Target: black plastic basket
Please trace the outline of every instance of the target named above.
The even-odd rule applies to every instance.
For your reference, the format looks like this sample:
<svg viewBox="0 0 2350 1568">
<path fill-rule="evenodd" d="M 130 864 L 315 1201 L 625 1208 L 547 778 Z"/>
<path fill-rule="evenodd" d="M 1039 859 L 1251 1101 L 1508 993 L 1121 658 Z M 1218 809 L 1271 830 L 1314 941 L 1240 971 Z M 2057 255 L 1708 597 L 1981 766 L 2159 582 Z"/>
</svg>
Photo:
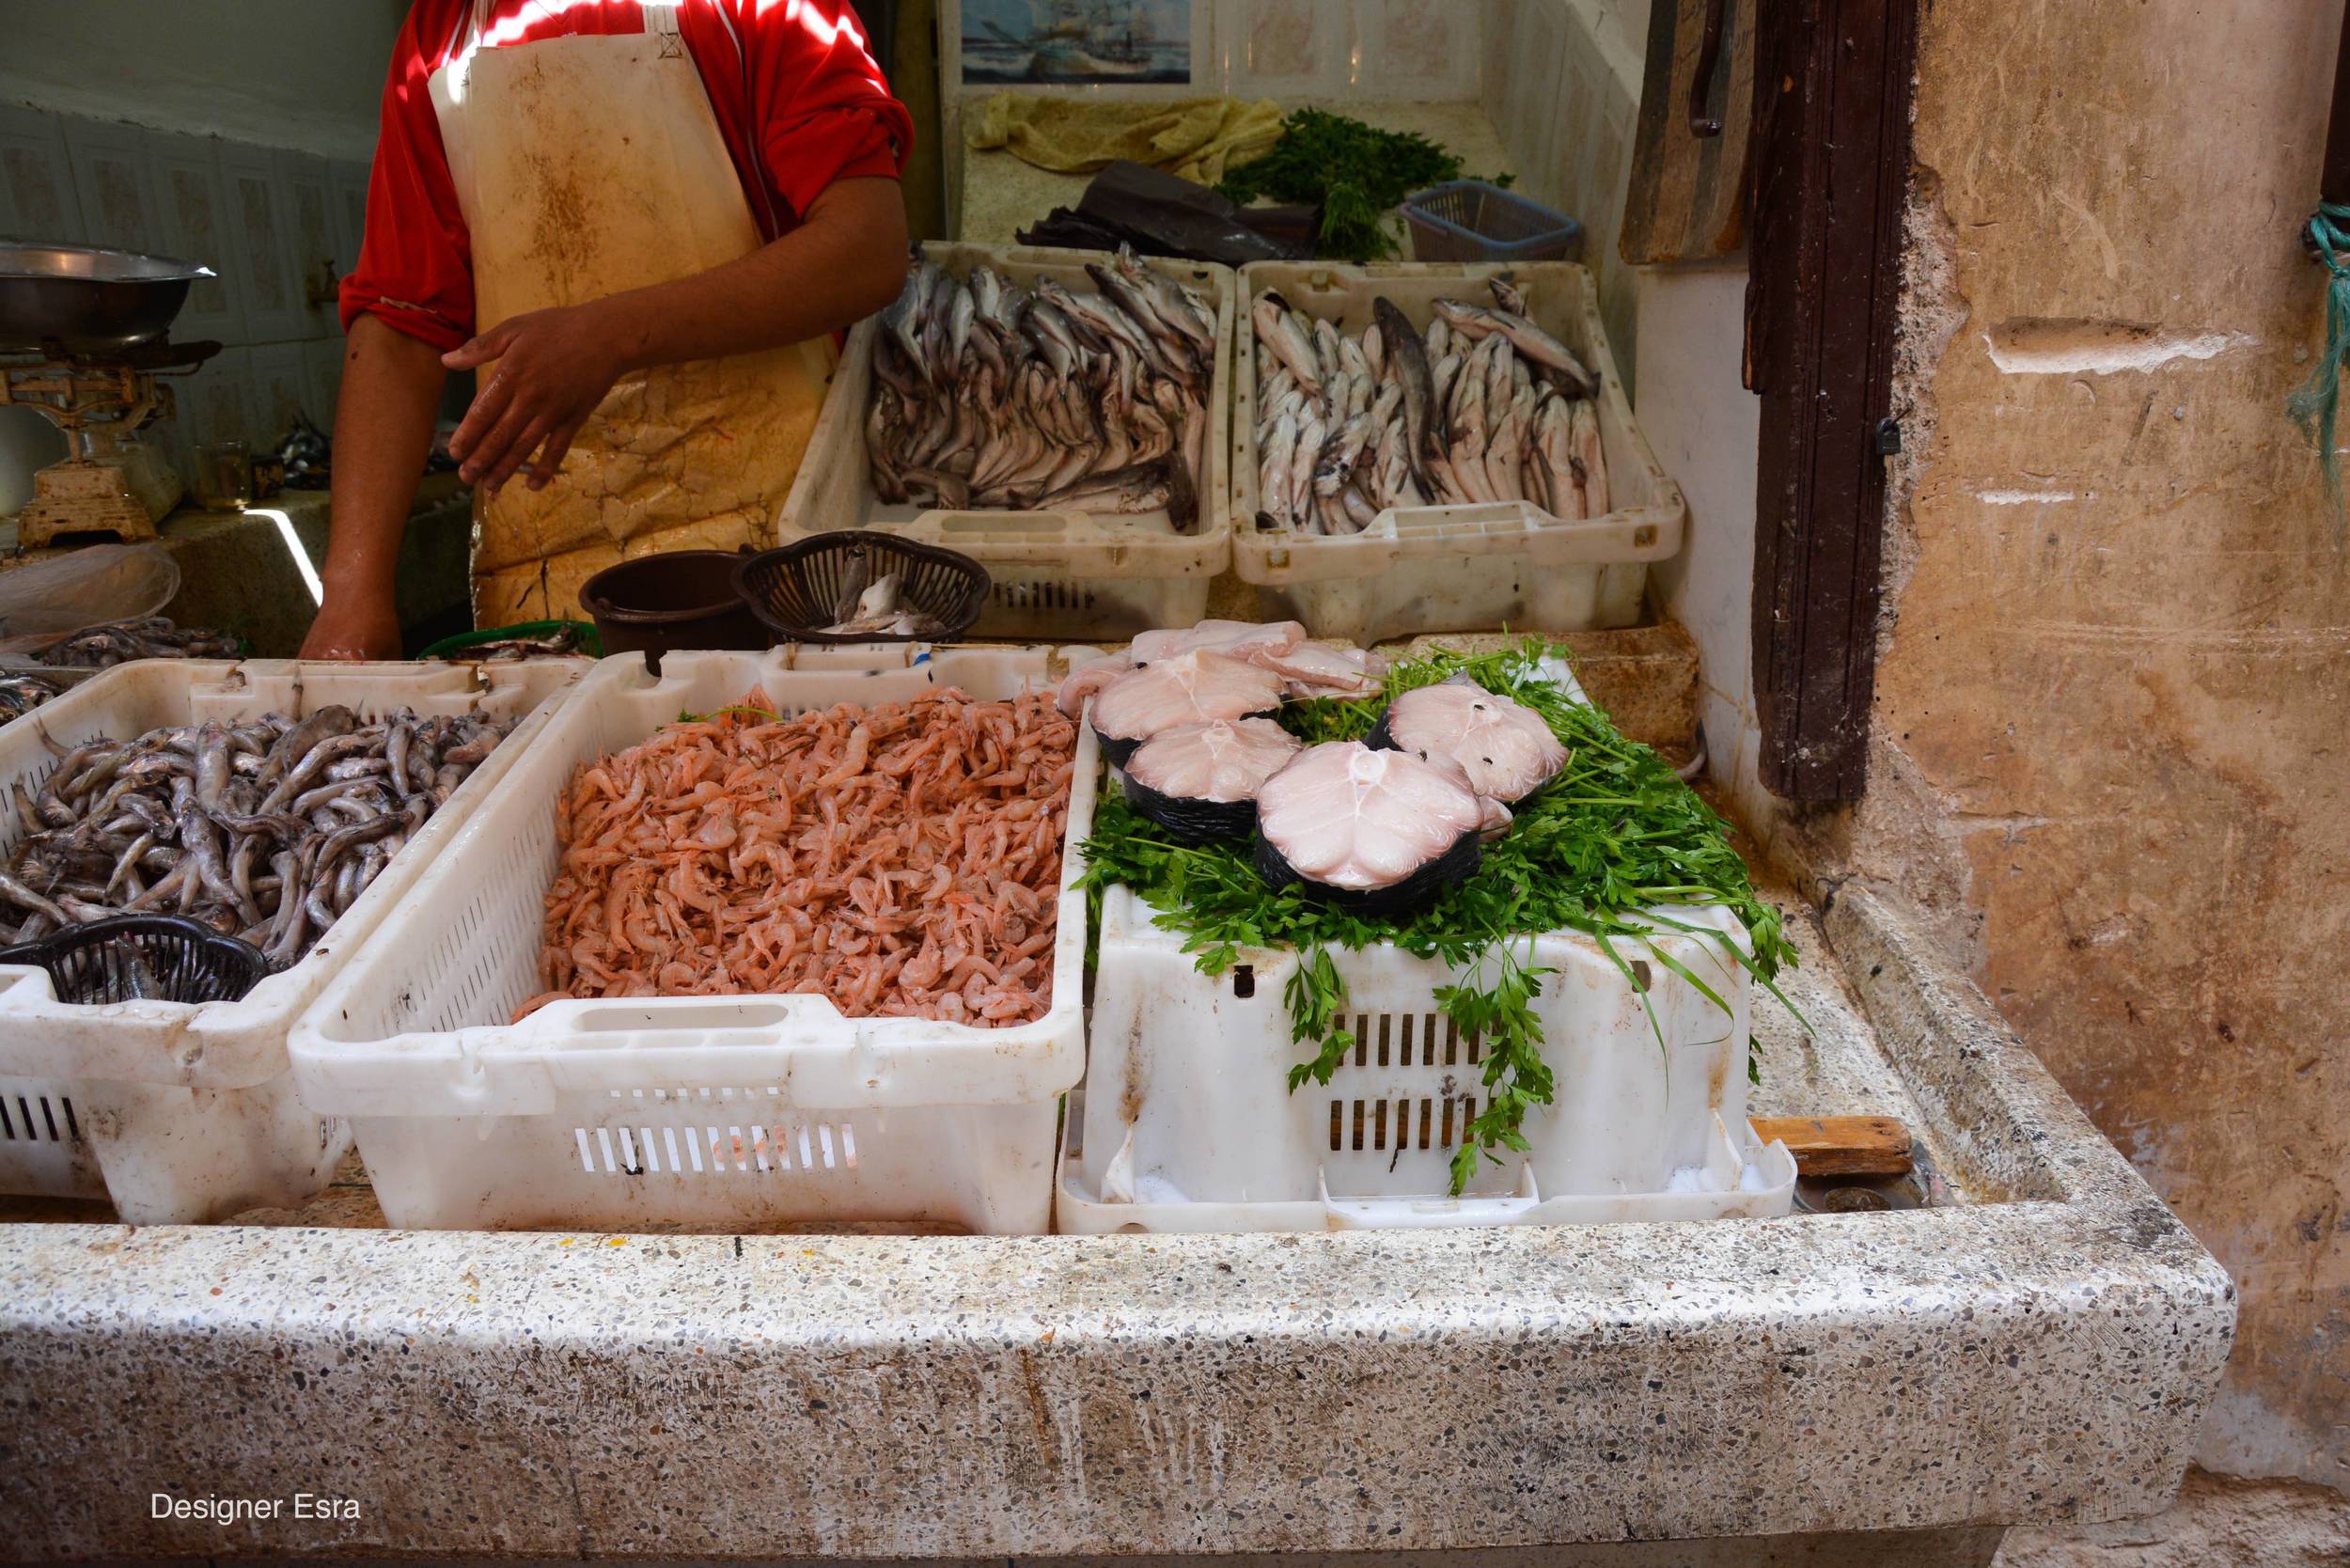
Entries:
<svg viewBox="0 0 2350 1568">
<path fill-rule="evenodd" d="M 836 645 L 875 642 L 949 641 L 967 633 L 984 608 L 990 588 L 990 575 L 979 562 L 958 553 L 878 531 L 850 530 L 823 533 L 746 557 L 736 570 L 735 583 L 742 599 L 758 619 L 781 638 L 803 643 Z M 902 576 L 901 603 L 940 621 L 945 629 L 929 636 L 877 633 L 838 634 L 822 630 L 838 620 L 835 612 L 861 558 L 869 585 L 895 572 Z"/>
<path fill-rule="evenodd" d="M 48 971 L 56 999 L 72 1005 L 99 1005 L 148 998 L 188 1004 L 239 999 L 271 973 L 271 964 L 259 949 L 195 920 L 176 916 L 130 914 L 82 924 L 30 942 L 0 949 L 0 964 L 36 965 Z"/>
</svg>

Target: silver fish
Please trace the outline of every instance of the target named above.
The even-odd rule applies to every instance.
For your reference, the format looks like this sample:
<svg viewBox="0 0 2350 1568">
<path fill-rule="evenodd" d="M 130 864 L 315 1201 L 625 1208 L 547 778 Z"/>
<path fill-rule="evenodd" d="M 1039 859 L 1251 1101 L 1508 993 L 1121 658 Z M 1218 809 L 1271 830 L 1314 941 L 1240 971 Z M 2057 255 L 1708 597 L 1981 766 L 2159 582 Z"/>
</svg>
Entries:
<svg viewBox="0 0 2350 1568">
<path fill-rule="evenodd" d="M 920 311 L 923 296 L 923 275 L 917 272 L 910 272 L 901 291 L 881 316 L 881 328 L 903 357 L 905 367 L 920 375 L 924 358 L 918 336 Z"/>
<path fill-rule="evenodd" d="M 1258 297 L 1252 308 L 1252 324 L 1261 344 L 1272 353 L 1299 386 L 1317 396 L 1321 393 L 1324 376 L 1310 339 L 1298 331 L 1288 303 L 1278 294 L 1269 290 Z"/>
<path fill-rule="evenodd" d="M 1497 333 L 1571 397 L 1589 398 L 1597 391 L 1595 379 L 1567 346 L 1524 316 L 1479 306 L 1455 300 L 1439 299 L 1433 306 L 1456 334 L 1465 334 L 1480 339 Z"/>
<path fill-rule="evenodd" d="M 1291 468 L 1298 446 L 1299 427 L 1295 414 L 1283 413 L 1275 423 L 1270 437 L 1261 446 L 1259 498 L 1261 510 L 1270 514 L 1278 525 L 1286 525 L 1295 520 L 1290 502 Z"/>
<path fill-rule="evenodd" d="M 1598 415 L 1591 400 L 1574 401 L 1568 409 L 1574 461 L 1577 463 L 1584 487 L 1585 516 L 1605 516 L 1611 508 L 1606 466 Z"/>
</svg>

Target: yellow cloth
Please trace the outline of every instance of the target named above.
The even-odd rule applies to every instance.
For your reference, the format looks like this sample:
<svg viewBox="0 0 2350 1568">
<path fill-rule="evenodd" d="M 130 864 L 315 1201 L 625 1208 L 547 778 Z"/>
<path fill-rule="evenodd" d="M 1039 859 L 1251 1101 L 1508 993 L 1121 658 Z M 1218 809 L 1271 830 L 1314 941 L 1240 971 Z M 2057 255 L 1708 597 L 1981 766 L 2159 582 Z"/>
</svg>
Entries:
<svg viewBox="0 0 2350 1568">
<path fill-rule="evenodd" d="M 1089 174 L 1120 158 L 1157 167 L 1209 185 L 1222 179 L 1228 167 L 1249 162 L 1269 150 L 1281 137 L 1282 110 L 1270 99 L 1249 103 L 1227 96 L 1168 102 L 1002 93 L 988 98 L 966 120 L 965 140 L 973 149 L 1004 149 L 1032 165 L 1058 172 Z"/>
</svg>

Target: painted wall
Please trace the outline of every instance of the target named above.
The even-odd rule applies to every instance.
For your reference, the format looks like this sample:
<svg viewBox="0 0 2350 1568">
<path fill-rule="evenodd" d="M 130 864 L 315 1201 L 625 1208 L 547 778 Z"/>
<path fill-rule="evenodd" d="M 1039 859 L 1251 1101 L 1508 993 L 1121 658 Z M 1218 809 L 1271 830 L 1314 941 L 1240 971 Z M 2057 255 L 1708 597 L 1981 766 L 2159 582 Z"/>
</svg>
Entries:
<svg viewBox="0 0 2350 1568">
<path fill-rule="evenodd" d="M 1577 219 L 1586 228 L 1582 260 L 1595 274 L 1605 327 L 1629 390 L 1638 393 L 1638 318 L 1633 272 L 1617 256 L 1617 240 L 1641 91 L 1648 0 L 1480 0 L 1482 39 L 1481 95 L 1519 180 L 1517 189 Z"/>
<path fill-rule="evenodd" d="M 1699 647 L 1700 668 L 1700 721 L 1708 748 L 1709 776 L 1748 808 L 1763 797 L 1758 778 L 1759 729 L 1751 686 L 1748 627 L 1753 567 L 1760 401 L 1740 384 L 1746 266 L 1743 257 L 1707 265 L 1634 268 L 1638 327 L 1647 355 L 1637 417 L 1663 466 L 1682 486 L 1689 510 L 1686 542 L 1680 556 L 1652 569 L 1652 590 L 1667 616 L 1685 628 Z"/>
<path fill-rule="evenodd" d="M 1916 126 L 1919 181 L 1904 308 L 1905 458 L 1893 522 L 1869 795 L 1856 810 L 1779 824 L 1819 865 L 1897 882 L 1937 917 L 2000 1010 L 2240 1283 L 2242 1328 L 2201 1458 L 2213 1470 L 2350 1487 L 2350 996 L 2334 967 L 2350 941 L 2350 556 L 2309 446 L 2282 412 L 2321 342 L 2323 274 L 2300 250 L 2298 227 L 2313 205 L 2342 6 L 2247 0 L 1935 0 L 1923 10 Z"/>
<path fill-rule="evenodd" d="M 355 263 L 384 79 L 406 0 L 87 0 L 8 7 L 0 55 L 0 234 L 153 251 L 204 261 L 221 275 L 197 287 L 173 331 L 178 338 L 219 340 L 227 349 L 194 376 L 173 379 L 177 414 L 154 436 L 187 474 L 197 444 L 229 438 L 273 447 L 298 412 L 331 429 L 343 338 L 324 278 Z M 29 494 L 31 471 L 65 454 L 63 440 L 38 414 L 0 409 L 0 515 L 14 511 Z"/>
<path fill-rule="evenodd" d="M 390 47 L 406 9 L 405 0 L 73 0 L 70 3 L 19 3 L 8 7 L 6 49 L 0 51 L 0 101 L 165 130 L 220 136 L 337 158 L 370 158 Z"/>
</svg>

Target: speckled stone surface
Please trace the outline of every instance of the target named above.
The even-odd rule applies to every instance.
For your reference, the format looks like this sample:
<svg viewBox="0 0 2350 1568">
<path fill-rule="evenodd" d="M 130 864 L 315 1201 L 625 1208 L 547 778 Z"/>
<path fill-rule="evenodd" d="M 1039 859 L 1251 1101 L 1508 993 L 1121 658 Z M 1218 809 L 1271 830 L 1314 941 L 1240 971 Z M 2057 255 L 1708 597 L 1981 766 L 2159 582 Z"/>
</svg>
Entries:
<svg viewBox="0 0 2350 1568">
<path fill-rule="evenodd" d="M 2013 1200 L 1928 1210 L 1699 1225 L 1183 1238 L 589 1237 L 260 1228 L 0 1227 L 0 1497 L 20 1556 L 311 1551 L 726 1557 L 979 1557 L 1474 1548 L 2120 1518 L 2158 1510 L 2176 1486 L 2233 1329 L 2228 1278 L 1903 916 L 1849 886 L 1830 910 L 1826 933 L 1886 1055 L 1768 1039 L 1769 1062 L 1793 1061 L 1780 1102 L 1876 1108 L 1896 1093 L 1964 1193 Z M 301 1490 L 359 1498 L 359 1520 L 223 1525 L 149 1517 L 149 1492 L 285 1498 Z M 1837 963 L 1814 949 L 1796 1000 L 1834 1011 Z"/>
</svg>

